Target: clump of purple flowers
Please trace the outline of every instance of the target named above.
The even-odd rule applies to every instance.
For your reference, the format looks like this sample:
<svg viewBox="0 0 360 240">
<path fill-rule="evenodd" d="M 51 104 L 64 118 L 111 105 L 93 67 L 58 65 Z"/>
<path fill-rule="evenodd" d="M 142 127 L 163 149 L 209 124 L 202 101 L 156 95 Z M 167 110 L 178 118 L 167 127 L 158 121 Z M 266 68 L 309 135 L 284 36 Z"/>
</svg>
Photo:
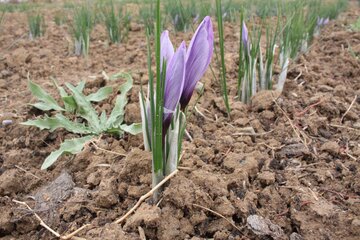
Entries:
<svg viewBox="0 0 360 240">
<path fill-rule="evenodd" d="M 212 58 L 214 37 L 211 19 L 208 15 L 201 23 L 193 36 L 187 49 L 184 40 L 175 51 L 169 36 L 169 31 L 164 31 L 160 36 L 161 50 L 160 52 L 161 62 L 160 66 L 161 74 L 165 74 L 164 94 L 163 101 L 164 105 L 162 130 L 163 134 L 163 142 L 165 163 L 164 175 L 167 175 L 176 169 L 179 157 L 179 149 L 181 149 L 181 139 L 185 130 L 186 117 L 184 113 L 189 103 L 197 83 L 201 79 L 208 67 Z M 145 150 L 152 150 L 151 136 L 152 132 L 151 113 L 149 100 L 141 97 L 140 99 L 144 140 Z"/>
<path fill-rule="evenodd" d="M 322 18 L 318 17 L 317 20 L 317 27 L 319 27 L 319 28 L 324 26 L 328 24 L 329 23 L 329 19 L 328 17 L 326 18 Z"/>
<path fill-rule="evenodd" d="M 329 17 L 325 18 L 321 17 L 317 17 L 316 28 L 315 26 L 314 36 L 318 36 L 320 33 L 321 28 L 322 28 L 329 23 L 330 19 L 329 21 Z"/>
</svg>

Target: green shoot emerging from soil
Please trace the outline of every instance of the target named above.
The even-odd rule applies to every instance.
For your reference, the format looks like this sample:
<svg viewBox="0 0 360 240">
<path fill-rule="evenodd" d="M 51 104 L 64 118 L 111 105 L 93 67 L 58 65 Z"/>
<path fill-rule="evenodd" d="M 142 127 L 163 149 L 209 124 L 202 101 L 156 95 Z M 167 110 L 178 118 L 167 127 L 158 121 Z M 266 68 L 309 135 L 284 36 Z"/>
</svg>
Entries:
<svg viewBox="0 0 360 240">
<path fill-rule="evenodd" d="M 123 12 L 123 8 L 118 6 L 118 9 L 112 1 L 109 2 L 102 7 L 102 13 L 104 18 L 105 24 L 109 38 L 112 43 L 120 43 L 123 39 L 127 37 L 130 21 L 130 16 L 126 11 L 125 15 Z"/>
<path fill-rule="evenodd" d="M 132 134 L 137 134 L 141 132 L 141 124 L 135 124 L 127 125 L 123 123 L 125 113 L 124 109 L 127 103 L 127 99 L 126 95 L 132 87 L 133 81 L 130 75 L 125 73 L 121 73 L 113 76 L 109 79 L 125 78 L 127 82 L 120 86 L 118 90 L 120 93 L 116 99 L 115 105 L 108 118 L 105 111 L 101 112 L 100 116 L 93 107 L 92 103 L 100 102 L 107 98 L 114 90 L 110 87 L 105 87 L 101 88 L 96 92 L 86 96 L 82 93 L 85 87 L 85 82 L 80 82 L 78 86 L 74 86 L 70 83 L 66 83 L 67 90 L 57 84 L 54 79 L 54 83 L 58 90 L 62 101 L 62 105 L 58 104 L 54 98 L 38 85 L 33 82 L 29 79 L 29 86 L 31 93 L 40 101 L 32 105 L 36 108 L 43 111 L 57 111 L 56 115 L 52 117 L 46 115 L 42 118 L 34 120 L 28 120 L 22 125 L 35 126 L 41 129 L 49 129 L 51 132 L 61 128 L 69 132 L 80 135 L 81 137 L 65 140 L 61 145 L 59 149 L 51 153 L 45 160 L 41 169 L 46 169 L 52 165 L 63 153 L 76 154 L 81 152 L 85 145 L 95 136 L 105 133 L 116 135 L 121 137 L 125 132 Z"/>
<path fill-rule="evenodd" d="M 360 31 L 360 16 L 352 25 L 351 23 L 351 27 L 353 31 Z"/>
<path fill-rule="evenodd" d="M 45 25 L 43 16 L 40 14 L 30 14 L 28 17 L 29 34 L 29 38 L 32 40 L 43 35 L 45 30 Z"/>
<path fill-rule="evenodd" d="M 74 10 L 73 23 L 72 27 L 73 29 L 73 34 L 75 38 L 75 54 L 79 56 L 79 55 L 84 54 L 82 55 L 87 56 L 89 52 L 90 39 L 90 35 L 94 24 L 94 19 L 93 12 L 90 6 L 85 4 L 84 5 L 77 7 Z"/>
<path fill-rule="evenodd" d="M 220 51 L 221 65 L 220 63 L 221 69 L 220 78 L 222 89 L 222 93 L 227 112 L 228 116 L 230 116 L 230 104 L 229 104 L 227 87 L 226 78 L 226 71 L 224 47 L 224 40 L 223 19 L 221 0 L 216 0 L 217 17 L 219 36 Z"/>
<path fill-rule="evenodd" d="M 62 11 L 57 11 L 59 12 L 56 12 L 53 18 L 54 21 L 57 26 L 59 26 L 63 25 L 66 21 L 67 20 L 66 17 Z"/>
</svg>

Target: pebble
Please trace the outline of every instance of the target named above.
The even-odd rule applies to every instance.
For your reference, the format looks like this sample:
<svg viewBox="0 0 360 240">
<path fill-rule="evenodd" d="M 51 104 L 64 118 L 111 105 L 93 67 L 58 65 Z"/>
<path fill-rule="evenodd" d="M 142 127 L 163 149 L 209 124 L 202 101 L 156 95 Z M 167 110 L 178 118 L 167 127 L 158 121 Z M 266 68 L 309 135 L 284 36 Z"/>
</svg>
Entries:
<svg viewBox="0 0 360 240">
<path fill-rule="evenodd" d="M 3 120 L 2 122 L 2 126 L 5 126 L 10 125 L 14 122 L 11 120 Z"/>
<path fill-rule="evenodd" d="M 275 173 L 267 171 L 260 173 L 257 178 L 258 178 L 261 184 L 265 186 L 267 186 L 273 184 L 275 181 Z"/>
<path fill-rule="evenodd" d="M 331 154 L 336 155 L 338 154 L 340 150 L 340 146 L 334 141 L 327 141 L 329 142 L 325 142 L 321 147 L 321 150 L 324 151 L 325 151 Z"/>
</svg>

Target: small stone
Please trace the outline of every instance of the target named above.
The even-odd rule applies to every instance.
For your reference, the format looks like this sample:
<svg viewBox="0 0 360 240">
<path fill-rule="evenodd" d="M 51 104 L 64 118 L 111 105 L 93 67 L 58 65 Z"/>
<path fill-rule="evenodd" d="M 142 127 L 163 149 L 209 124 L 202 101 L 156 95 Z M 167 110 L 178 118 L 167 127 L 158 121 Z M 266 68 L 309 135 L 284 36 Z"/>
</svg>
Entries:
<svg viewBox="0 0 360 240">
<path fill-rule="evenodd" d="M 319 85 L 318 88 L 319 91 L 322 92 L 330 92 L 334 90 L 333 88 L 327 85 Z"/>
<path fill-rule="evenodd" d="M 160 215 L 161 211 L 157 206 L 153 206 L 146 203 L 143 203 L 135 213 L 127 219 L 126 223 L 124 226 L 124 230 L 127 231 L 133 230 L 133 231 L 138 228 L 139 225 L 151 228 L 152 227 L 156 227 L 160 219 Z"/>
<path fill-rule="evenodd" d="M 321 150 L 329 153 L 333 155 L 337 155 L 338 154 L 340 150 L 340 146 L 336 142 L 332 141 L 327 141 L 329 142 L 325 142 L 321 147 Z"/>
<path fill-rule="evenodd" d="M 86 182 L 91 185 L 94 186 L 95 186 L 99 185 L 101 180 L 101 176 L 100 172 L 92 172 L 92 174 L 91 172 L 87 178 Z"/>
<path fill-rule="evenodd" d="M 275 173 L 267 171 L 263 172 L 261 172 L 258 176 L 258 178 L 260 182 L 263 186 L 267 186 L 273 184 L 275 181 Z"/>
<path fill-rule="evenodd" d="M 280 94 L 279 92 L 274 91 L 270 91 L 266 90 L 268 91 L 262 91 L 258 92 L 255 96 L 252 97 L 251 101 L 252 109 L 255 111 L 260 111 L 267 110 L 271 109 L 274 104 L 274 102 L 273 100 L 278 98 Z"/>
<path fill-rule="evenodd" d="M 0 194 L 3 195 L 11 195 L 12 193 L 16 193 L 22 189 L 24 184 L 23 183 L 19 177 L 22 174 L 16 169 L 8 169 L 10 170 L 6 170 L 1 176 L 0 174 Z"/>
<path fill-rule="evenodd" d="M 360 218 L 354 218 L 351 223 L 350 230 L 351 228 L 351 232 L 353 232 L 354 236 L 360 236 Z M 356 203 L 359 204 L 359 203 L 360 202 Z"/>
<path fill-rule="evenodd" d="M 249 119 L 247 118 L 240 118 L 235 120 L 235 125 L 239 126 L 240 127 L 245 127 L 248 123 L 249 125 Z"/>
<path fill-rule="evenodd" d="M 125 120 L 128 124 L 129 123 L 141 122 L 141 113 L 140 108 L 138 103 L 130 103 L 129 105 L 128 103 L 125 109 Z"/>
<path fill-rule="evenodd" d="M 261 118 L 268 120 L 273 120 L 275 117 L 275 113 L 272 111 L 265 110 L 265 111 L 260 114 Z"/>
<path fill-rule="evenodd" d="M 6 70 L 2 70 L 0 74 L 2 78 L 5 78 L 10 76 L 13 74 L 11 72 L 5 69 Z"/>
<path fill-rule="evenodd" d="M 299 234 L 295 232 L 293 232 L 290 236 L 290 240 L 303 240 L 303 237 Z"/>
<path fill-rule="evenodd" d="M 224 216 L 231 216 L 235 214 L 235 209 L 230 201 L 224 196 L 220 197 L 218 197 L 215 201 L 215 211 L 223 215 Z"/>
<path fill-rule="evenodd" d="M 345 85 L 341 84 L 339 85 L 337 85 L 334 90 L 334 95 L 337 96 L 343 97 L 346 96 L 347 92 L 347 87 Z"/>
<path fill-rule="evenodd" d="M 230 235 L 229 231 L 225 230 L 221 230 L 223 231 L 219 231 L 214 234 L 214 240 L 225 240 L 229 239 L 229 235 Z"/>
<path fill-rule="evenodd" d="M 273 223 L 268 219 L 263 218 L 262 216 L 256 215 L 249 215 L 247 219 L 247 224 L 249 229 L 253 231 L 255 235 L 262 236 L 270 236 L 275 239 L 282 240 L 287 239 L 287 238 L 283 231 L 281 227 Z"/>
<path fill-rule="evenodd" d="M 108 190 L 103 190 L 105 191 L 99 191 L 96 197 L 96 204 L 101 207 L 108 208 L 118 203 L 118 200 L 116 196 L 112 191 Z"/>
<path fill-rule="evenodd" d="M 40 58 L 44 58 L 46 57 L 51 58 L 53 54 L 52 54 L 51 50 L 50 50 L 46 48 L 42 48 L 41 50 L 40 48 L 39 55 Z"/>
<path fill-rule="evenodd" d="M 0 233 L 10 234 L 13 230 L 15 226 L 15 225 L 11 220 L 12 214 L 13 216 L 12 210 L 11 208 L 5 207 L 0 207 L 1 214 L 0 221 Z"/>
<path fill-rule="evenodd" d="M 351 223 L 352 226 L 355 227 L 360 227 L 360 219 L 358 218 L 357 218 L 353 219 L 353 221 Z"/>
<path fill-rule="evenodd" d="M 11 120 L 7 119 L 2 121 L 2 126 L 5 126 L 10 125 L 14 122 Z"/>
<path fill-rule="evenodd" d="M 141 30 L 141 26 L 139 24 L 135 23 L 132 22 L 130 25 L 130 30 L 134 32 L 137 32 Z"/>
<path fill-rule="evenodd" d="M 0 79 L 0 89 L 6 89 L 4 90 L 8 89 L 8 83 L 4 80 L 6 79 Z"/>
</svg>

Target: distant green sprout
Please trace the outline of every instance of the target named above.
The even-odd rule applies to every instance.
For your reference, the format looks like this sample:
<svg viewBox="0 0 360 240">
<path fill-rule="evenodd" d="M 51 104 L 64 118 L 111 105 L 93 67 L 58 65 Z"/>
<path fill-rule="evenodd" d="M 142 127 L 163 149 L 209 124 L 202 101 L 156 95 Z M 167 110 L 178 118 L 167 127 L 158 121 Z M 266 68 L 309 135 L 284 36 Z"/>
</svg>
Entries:
<svg viewBox="0 0 360 240">
<path fill-rule="evenodd" d="M 39 5 L 38 3 L 20 2 L 15 4 L 10 2 L 8 3 L 0 3 L 0 11 L 11 12 L 26 12 L 30 9 L 33 9 L 39 7 Z"/>
<path fill-rule="evenodd" d="M 277 16 L 278 12 L 278 10 L 279 0 L 269 0 L 265 1 L 261 0 L 259 0 L 252 3 L 256 5 L 255 10 L 256 8 L 256 15 L 260 17 L 262 20 L 266 20 L 265 19 L 273 16 Z"/>
<path fill-rule="evenodd" d="M 76 6 L 74 2 L 72 1 L 65 1 L 63 4 L 63 8 L 66 9 L 74 9 Z"/>
<path fill-rule="evenodd" d="M 42 165 L 41 169 L 46 169 L 52 165 L 60 156 L 66 153 L 71 154 L 76 154 L 82 151 L 85 145 L 95 137 L 105 133 L 121 136 L 126 132 L 134 135 L 141 132 L 141 124 L 134 124 L 128 125 L 123 123 L 124 119 L 125 109 L 127 102 L 127 94 L 132 87 L 133 80 L 129 74 L 121 73 L 113 76 L 109 79 L 125 78 L 127 82 L 120 86 L 118 90 L 120 93 L 117 97 L 114 107 L 107 118 L 106 112 L 102 110 L 100 117 L 92 105 L 93 102 L 100 102 L 109 97 L 113 90 L 110 86 L 101 88 L 96 92 L 86 96 L 82 93 L 85 86 L 85 81 L 80 82 L 76 87 L 69 83 L 66 83 L 67 90 L 57 84 L 55 80 L 53 81 L 61 95 L 62 105 L 58 104 L 54 98 L 38 85 L 33 82 L 29 79 L 29 86 L 31 93 L 40 101 L 31 105 L 43 111 L 57 111 L 56 115 L 52 117 L 46 115 L 42 118 L 27 121 L 21 124 L 25 125 L 38 127 L 42 130 L 48 128 L 51 132 L 57 129 L 63 129 L 80 136 L 76 138 L 68 139 L 63 142 L 58 150 L 52 152 L 45 160 Z"/>
<path fill-rule="evenodd" d="M 197 11 L 198 15 L 196 15 L 194 19 L 194 23 L 196 23 L 200 20 L 204 18 L 209 15 L 212 15 L 213 11 L 211 4 L 211 2 L 206 0 L 201 0 L 203 1 L 198 1 Z"/>
<path fill-rule="evenodd" d="M 44 18 L 41 14 L 37 13 L 39 14 L 30 14 L 28 17 L 29 34 L 29 38 L 32 40 L 43 35 L 45 31 L 45 25 Z"/>
<path fill-rule="evenodd" d="M 102 12 L 104 19 L 109 38 L 112 43 L 119 43 L 125 39 L 127 38 L 130 22 L 130 18 L 131 18 L 128 12 L 127 11 L 124 15 L 122 7 L 119 7 L 117 10 L 112 1 L 111 0 L 108 4 L 102 7 Z"/>
<path fill-rule="evenodd" d="M 59 12 L 55 13 L 55 14 L 53 19 L 56 25 L 59 26 L 63 25 L 66 21 L 67 20 L 66 17 L 63 12 Z"/>
<path fill-rule="evenodd" d="M 88 56 L 89 52 L 90 40 L 90 35 L 93 28 L 94 22 L 94 15 L 92 10 L 90 6 L 85 4 L 84 5 L 77 7 L 74 8 L 74 12 L 72 30 L 73 28 L 73 34 L 75 38 L 75 55 L 79 55 L 83 54 L 84 56 Z"/>
<path fill-rule="evenodd" d="M 258 80 L 257 71 L 257 66 L 259 58 L 259 54 L 261 54 L 260 46 L 261 32 L 261 26 L 254 26 L 252 34 L 249 33 L 246 25 L 244 20 L 241 25 L 241 38 L 240 47 L 242 49 L 239 53 L 239 64 L 242 71 L 240 72 L 243 76 L 239 76 L 238 83 L 238 93 L 239 93 L 238 97 L 241 101 L 245 103 L 249 103 L 252 96 L 256 94 L 258 90 L 257 85 Z M 260 70 L 264 72 L 263 65 Z"/>
<path fill-rule="evenodd" d="M 5 16 L 5 11 L 0 11 L 0 28 L 4 20 Z M 1 31 L 1 27 L 0 29 Z"/>
<path fill-rule="evenodd" d="M 223 1 L 226 3 L 222 4 L 222 13 L 223 21 L 230 22 L 236 22 L 239 18 L 239 13 L 242 7 L 238 2 L 235 2 L 231 0 L 227 0 L 229 1 Z"/>
<path fill-rule="evenodd" d="M 220 52 L 220 60 L 219 65 L 221 66 L 220 73 L 220 80 L 222 88 L 222 93 L 224 102 L 227 112 L 228 116 L 230 116 L 230 111 L 231 111 L 228 97 L 226 77 L 225 52 L 224 54 L 225 49 L 224 44 L 224 39 L 223 20 L 222 5 L 221 0 L 216 0 L 217 21 L 218 25 L 219 36 Z"/>
<path fill-rule="evenodd" d="M 147 32 L 149 32 L 150 35 L 153 35 L 155 31 L 155 24 L 154 26 L 155 20 L 155 11 L 152 0 L 150 4 L 141 5 L 139 11 L 140 18 L 140 22 L 145 25 L 145 28 Z"/>
<path fill-rule="evenodd" d="M 263 57 L 261 49 L 261 46 L 259 46 L 259 68 L 258 72 L 259 72 L 260 83 L 259 88 L 260 86 L 260 90 L 272 90 L 272 79 L 273 75 L 274 59 L 275 54 L 277 37 L 279 30 L 279 21 L 278 19 L 278 23 L 275 29 L 272 29 L 268 26 L 266 29 L 266 47 L 265 56 Z"/>
<path fill-rule="evenodd" d="M 192 0 L 186 3 L 183 2 L 185 1 L 177 0 L 168 0 L 165 5 L 165 12 L 169 14 L 171 22 L 174 27 L 175 31 L 182 31 L 186 32 L 187 30 L 191 29 L 192 25 L 198 14 L 196 10 L 196 4 L 194 0 Z"/>
<path fill-rule="evenodd" d="M 360 31 L 360 16 L 354 23 L 350 25 L 352 30 L 355 31 Z"/>
</svg>

